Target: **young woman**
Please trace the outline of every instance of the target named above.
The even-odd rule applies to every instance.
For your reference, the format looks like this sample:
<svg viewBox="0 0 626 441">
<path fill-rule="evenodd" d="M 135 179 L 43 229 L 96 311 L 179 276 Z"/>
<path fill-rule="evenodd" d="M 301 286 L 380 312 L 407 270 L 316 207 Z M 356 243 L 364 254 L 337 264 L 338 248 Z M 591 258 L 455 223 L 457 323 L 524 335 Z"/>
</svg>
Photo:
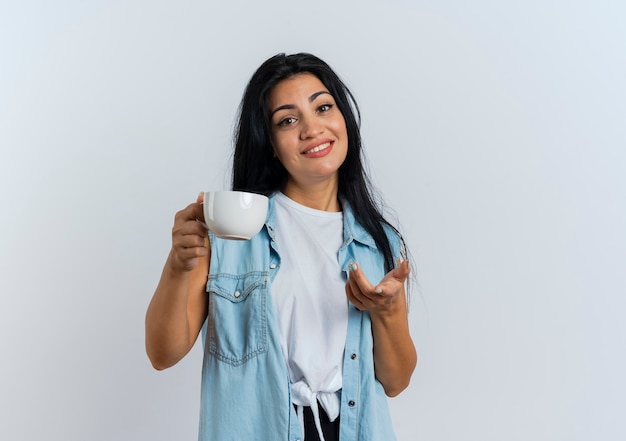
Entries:
<svg viewBox="0 0 626 441">
<path fill-rule="evenodd" d="M 154 368 L 167 369 L 186 355 L 204 326 L 204 358 L 202 374 L 200 440 L 387 441 L 394 439 L 386 396 L 395 396 L 407 387 L 418 358 L 408 327 L 405 281 L 410 272 L 404 242 L 398 231 L 387 222 L 372 197 L 372 191 L 362 163 L 357 105 L 346 86 L 326 63 L 311 54 L 277 55 L 264 62 L 252 77 L 243 96 L 235 138 L 232 189 L 269 195 L 268 216 L 263 230 L 249 241 L 232 241 L 216 238 L 196 220 L 202 218 L 201 198 L 176 214 L 172 236 L 172 247 L 146 316 L 146 349 Z"/>
</svg>

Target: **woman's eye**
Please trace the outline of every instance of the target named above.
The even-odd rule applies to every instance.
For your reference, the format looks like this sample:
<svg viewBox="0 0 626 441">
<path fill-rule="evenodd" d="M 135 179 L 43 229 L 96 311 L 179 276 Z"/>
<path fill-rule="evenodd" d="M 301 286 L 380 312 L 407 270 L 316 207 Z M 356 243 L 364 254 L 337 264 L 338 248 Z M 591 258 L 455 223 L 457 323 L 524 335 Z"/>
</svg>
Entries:
<svg viewBox="0 0 626 441">
<path fill-rule="evenodd" d="M 281 127 L 293 124 L 296 120 L 296 119 L 292 117 L 288 117 L 279 121 L 277 125 Z"/>
<path fill-rule="evenodd" d="M 318 109 L 319 112 L 325 112 L 329 111 L 332 107 L 334 105 L 330 104 L 322 104 Z"/>
</svg>

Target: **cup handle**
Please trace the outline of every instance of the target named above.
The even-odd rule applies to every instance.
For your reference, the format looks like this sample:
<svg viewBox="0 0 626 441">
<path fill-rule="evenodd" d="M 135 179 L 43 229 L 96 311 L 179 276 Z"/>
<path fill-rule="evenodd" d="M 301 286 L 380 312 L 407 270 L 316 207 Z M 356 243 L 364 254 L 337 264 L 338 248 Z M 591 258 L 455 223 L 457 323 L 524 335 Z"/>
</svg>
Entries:
<svg viewBox="0 0 626 441">
<path fill-rule="evenodd" d="M 206 223 L 201 220 L 197 218 L 196 217 L 196 221 L 200 223 L 202 226 L 208 230 L 209 230 L 209 228 Z"/>
</svg>

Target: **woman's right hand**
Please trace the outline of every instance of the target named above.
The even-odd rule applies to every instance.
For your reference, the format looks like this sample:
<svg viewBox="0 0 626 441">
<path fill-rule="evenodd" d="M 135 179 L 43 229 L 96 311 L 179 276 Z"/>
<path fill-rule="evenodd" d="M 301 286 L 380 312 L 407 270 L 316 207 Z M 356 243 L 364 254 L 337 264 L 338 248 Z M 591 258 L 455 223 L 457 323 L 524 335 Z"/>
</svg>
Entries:
<svg viewBox="0 0 626 441">
<path fill-rule="evenodd" d="M 172 246 L 157 287 L 151 301 L 146 314 L 146 351 L 154 367 L 159 370 L 167 368 L 175 364 L 187 354 L 194 344 L 206 318 L 208 310 L 208 297 L 205 291 L 210 258 L 210 246 L 207 230 L 203 225 L 203 198 L 201 193 L 196 201 L 177 213 L 172 231 Z"/>
<path fill-rule="evenodd" d="M 208 240 L 208 230 L 203 224 L 204 219 L 203 208 L 203 203 L 204 193 L 200 193 L 195 203 L 191 204 L 184 209 L 176 213 L 174 225 L 172 229 L 172 247 L 170 255 L 170 265 L 172 269 L 176 271 L 187 272 L 192 271 L 197 265 L 201 257 L 205 257 L 209 255 Z"/>
</svg>

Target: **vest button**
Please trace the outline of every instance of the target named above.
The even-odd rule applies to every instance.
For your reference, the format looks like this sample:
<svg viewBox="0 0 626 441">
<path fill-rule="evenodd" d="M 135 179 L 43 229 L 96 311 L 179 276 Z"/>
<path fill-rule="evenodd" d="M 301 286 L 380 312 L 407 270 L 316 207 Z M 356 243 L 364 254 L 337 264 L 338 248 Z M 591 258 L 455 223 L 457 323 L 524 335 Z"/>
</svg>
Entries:
<svg viewBox="0 0 626 441">
<path fill-rule="evenodd" d="M 355 405 L 355 401 L 351 400 L 348 402 L 348 406 L 350 407 L 354 407 Z"/>
<path fill-rule="evenodd" d="M 236 291 L 234 294 L 235 299 L 236 298 L 239 298 L 241 296 L 241 292 L 240 291 Z"/>
<path fill-rule="evenodd" d="M 357 358 L 357 355 L 354 353 L 351 354 L 351 359 L 353 360 Z"/>
<path fill-rule="evenodd" d="M 278 266 L 274 263 L 271 263 L 270 266 L 271 269 L 274 269 Z"/>
</svg>

